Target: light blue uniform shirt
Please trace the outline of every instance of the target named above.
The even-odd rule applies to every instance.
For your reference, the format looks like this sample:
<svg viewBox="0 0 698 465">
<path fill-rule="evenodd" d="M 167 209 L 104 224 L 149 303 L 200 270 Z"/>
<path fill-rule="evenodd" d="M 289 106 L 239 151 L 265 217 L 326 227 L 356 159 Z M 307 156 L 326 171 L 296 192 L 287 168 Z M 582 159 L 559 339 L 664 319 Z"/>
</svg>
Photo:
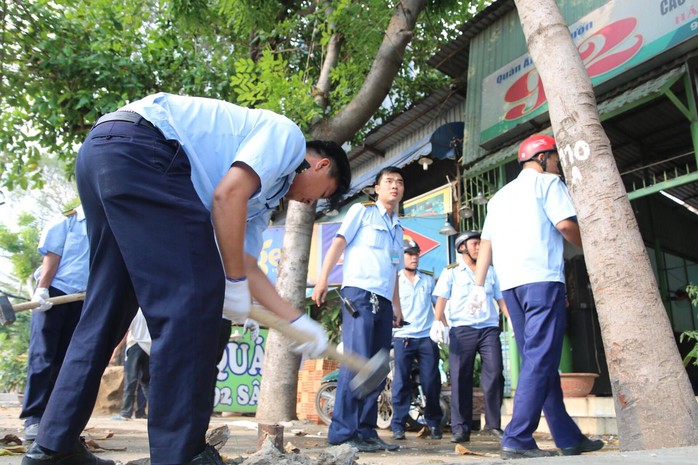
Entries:
<svg viewBox="0 0 698 465">
<path fill-rule="evenodd" d="M 448 321 L 450 327 L 468 326 L 477 329 L 499 326 L 498 308 L 495 301 L 502 299 L 499 283 L 492 267 L 488 269 L 484 286 L 487 297 L 478 318 L 469 315 L 465 303 L 471 291 L 475 281 L 475 274 L 468 266 L 461 262 L 457 266 L 444 268 L 439 278 L 433 293 L 434 296 L 449 300 L 448 306 L 449 310 Z"/>
<path fill-rule="evenodd" d="M 398 278 L 399 294 L 403 317 L 403 320 L 408 321 L 410 325 L 399 328 L 393 329 L 393 336 L 404 338 L 420 338 L 429 337 L 429 333 L 434 320 L 434 313 L 432 303 L 432 294 L 435 285 L 434 279 L 430 276 L 417 270 L 414 284 L 404 275 L 404 269 L 398 273 Z"/>
<path fill-rule="evenodd" d="M 46 227 L 41 235 L 37 250 L 43 255 L 53 253 L 61 257 L 58 268 L 50 285 L 63 292 L 69 294 L 85 291 L 88 277 L 89 263 L 89 244 L 87 234 L 85 217 L 82 207 L 77 207 L 75 213 L 58 218 Z M 36 272 L 37 280 L 41 269 Z"/>
<path fill-rule="evenodd" d="M 403 229 L 396 214 L 389 218 L 385 209 L 380 203 L 368 206 L 358 203 L 350 207 L 337 233 L 338 236 L 343 236 L 347 243 L 344 254 L 342 286 L 350 286 L 360 288 L 374 293 L 392 301 L 397 273 L 403 266 Z"/>
<path fill-rule="evenodd" d="M 127 105 L 122 110 L 135 111 L 156 126 L 168 140 L 175 140 L 180 143 L 191 164 L 191 180 L 198 195 L 205 207 L 211 211 L 214 189 L 227 173 L 234 162 L 242 162 L 249 166 L 259 177 L 262 186 L 248 202 L 245 252 L 257 258 L 262 248 L 262 233 L 268 225 L 272 210 L 279 204 L 279 200 L 287 193 L 295 176 L 295 170 L 304 161 L 306 150 L 305 139 L 299 127 L 287 118 L 267 110 L 248 109 L 223 101 L 205 98 L 158 93 Z"/>
<path fill-rule="evenodd" d="M 564 261 L 563 256 L 564 238 L 554 225 L 567 218 L 575 218 L 576 214 L 566 186 L 557 175 L 539 173 L 531 169 L 524 169 L 515 180 L 503 187 L 488 203 L 488 209 L 481 237 L 490 241 L 492 246 L 492 262 L 504 291 L 521 285 L 539 282 L 564 282 Z"/>
</svg>

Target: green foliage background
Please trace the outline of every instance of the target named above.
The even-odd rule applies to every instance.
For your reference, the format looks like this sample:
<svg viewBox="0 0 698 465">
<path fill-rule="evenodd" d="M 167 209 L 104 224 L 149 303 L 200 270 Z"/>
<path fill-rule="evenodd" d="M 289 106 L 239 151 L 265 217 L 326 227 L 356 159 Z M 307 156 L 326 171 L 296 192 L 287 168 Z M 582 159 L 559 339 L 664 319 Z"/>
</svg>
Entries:
<svg viewBox="0 0 698 465">
<path fill-rule="evenodd" d="M 306 130 L 342 109 L 355 96 L 371 66 L 397 2 L 384 0 L 310 2 L 305 0 L 131 0 L 26 0 L 19 2 L 4 2 L 0 27 L 0 188 L 25 189 L 42 185 L 41 160 L 50 156 L 64 161 L 68 173 L 72 173 L 76 149 L 97 117 L 145 95 L 161 91 L 224 99 L 247 106 L 270 109 L 285 114 Z M 406 108 L 417 99 L 445 83 L 445 77 L 425 64 L 439 46 L 460 33 L 456 28 L 487 3 L 483 0 L 429 0 L 404 58 L 404 64 L 390 91 L 389 104 L 382 107 L 355 140 L 387 117 Z M 329 38 L 334 33 L 342 34 L 343 43 L 339 62 L 331 73 L 332 85 L 327 108 L 320 108 L 312 98 Z"/>
</svg>

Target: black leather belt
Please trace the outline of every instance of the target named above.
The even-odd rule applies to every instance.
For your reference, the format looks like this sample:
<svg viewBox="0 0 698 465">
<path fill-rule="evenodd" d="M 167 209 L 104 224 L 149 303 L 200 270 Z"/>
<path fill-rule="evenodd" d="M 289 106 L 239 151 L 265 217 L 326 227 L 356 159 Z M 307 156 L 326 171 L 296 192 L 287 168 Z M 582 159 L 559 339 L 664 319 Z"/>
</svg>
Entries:
<svg viewBox="0 0 698 465">
<path fill-rule="evenodd" d="M 128 122 L 151 129 L 161 134 L 158 128 L 139 114 L 132 111 L 116 111 L 104 115 L 97 120 L 93 127 L 95 127 L 107 122 L 121 121 L 122 122 Z"/>
</svg>

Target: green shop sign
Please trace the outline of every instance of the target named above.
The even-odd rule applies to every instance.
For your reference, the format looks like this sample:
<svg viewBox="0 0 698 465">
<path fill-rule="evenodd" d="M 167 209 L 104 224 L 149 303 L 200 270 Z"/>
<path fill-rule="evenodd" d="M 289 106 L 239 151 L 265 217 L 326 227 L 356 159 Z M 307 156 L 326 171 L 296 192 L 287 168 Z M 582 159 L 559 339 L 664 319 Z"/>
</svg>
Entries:
<svg viewBox="0 0 698 465">
<path fill-rule="evenodd" d="M 218 372 L 214 402 L 214 410 L 221 412 L 226 411 L 244 413 L 248 412 L 252 413 L 256 412 L 259 396 L 263 361 L 268 329 L 260 329 L 260 333 L 256 341 L 250 341 L 249 334 L 241 335 L 242 329 L 234 326 L 231 338 L 218 365 Z"/>
</svg>

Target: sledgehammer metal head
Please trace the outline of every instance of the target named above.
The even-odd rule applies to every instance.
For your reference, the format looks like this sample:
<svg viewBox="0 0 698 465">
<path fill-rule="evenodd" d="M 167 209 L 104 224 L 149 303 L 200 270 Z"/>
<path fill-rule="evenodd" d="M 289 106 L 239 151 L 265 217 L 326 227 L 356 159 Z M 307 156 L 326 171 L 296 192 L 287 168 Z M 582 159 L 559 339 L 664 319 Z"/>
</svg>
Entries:
<svg viewBox="0 0 698 465">
<path fill-rule="evenodd" d="M 377 354 L 367 361 L 364 365 L 351 380 L 349 385 L 351 390 L 355 397 L 360 398 L 366 397 L 369 393 L 377 389 L 386 378 L 390 371 L 389 362 L 389 352 L 382 348 Z"/>
<path fill-rule="evenodd" d="M 8 298 L 5 294 L 0 294 L 0 324 L 5 325 L 10 325 L 16 321 L 16 316 L 13 307 Z"/>
<path fill-rule="evenodd" d="M 354 377 L 350 382 L 350 388 L 355 397 L 363 398 L 379 386 L 389 373 L 389 352 L 381 350 L 369 360 L 359 354 L 338 352 L 335 345 L 329 344 L 323 355 L 336 360 L 343 364 L 356 373 Z M 307 334 L 296 329 L 280 318 L 268 311 L 256 307 L 252 307 L 249 317 L 266 326 L 275 329 L 290 338 L 298 342 L 308 342 L 312 340 Z"/>
</svg>

